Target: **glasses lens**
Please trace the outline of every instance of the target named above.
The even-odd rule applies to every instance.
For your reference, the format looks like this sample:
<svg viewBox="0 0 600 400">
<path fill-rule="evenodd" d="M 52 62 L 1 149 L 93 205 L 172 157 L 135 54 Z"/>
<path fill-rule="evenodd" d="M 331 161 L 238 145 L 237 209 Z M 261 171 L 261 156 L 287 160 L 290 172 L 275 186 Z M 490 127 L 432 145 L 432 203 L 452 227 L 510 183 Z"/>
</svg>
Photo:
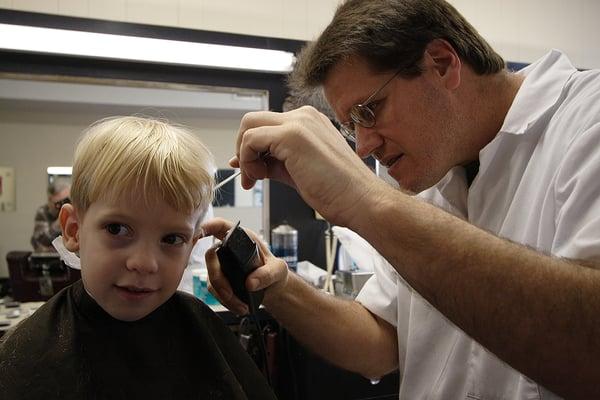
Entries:
<svg viewBox="0 0 600 400">
<path fill-rule="evenodd" d="M 351 118 L 355 123 L 360 125 L 366 128 L 372 128 L 375 124 L 375 116 L 372 110 L 367 105 L 359 104 L 353 107 L 350 114 Z"/>
<path fill-rule="evenodd" d="M 67 197 L 67 198 L 61 200 L 54 203 L 56 209 L 60 210 L 64 204 L 68 204 L 72 201 L 69 200 L 71 199 Z"/>
</svg>

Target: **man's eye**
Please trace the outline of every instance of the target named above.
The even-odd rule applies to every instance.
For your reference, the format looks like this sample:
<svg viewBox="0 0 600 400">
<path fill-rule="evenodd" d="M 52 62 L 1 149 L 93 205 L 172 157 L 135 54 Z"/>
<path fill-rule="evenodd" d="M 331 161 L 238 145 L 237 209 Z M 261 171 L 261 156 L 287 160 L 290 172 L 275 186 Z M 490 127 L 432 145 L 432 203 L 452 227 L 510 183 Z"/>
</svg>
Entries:
<svg viewBox="0 0 600 400">
<path fill-rule="evenodd" d="M 171 234 L 164 236 L 162 240 L 165 244 L 172 245 L 179 245 L 184 243 L 187 241 L 182 236 L 175 234 Z"/>
<path fill-rule="evenodd" d="M 379 104 L 380 102 L 380 101 L 373 101 L 366 105 L 366 107 L 368 107 L 373 113 Z"/>
<path fill-rule="evenodd" d="M 129 230 L 125 225 L 116 223 L 112 223 L 107 225 L 106 226 L 105 228 L 108 233 L 112 235 L 119 236 L 127 235 L 129 232 Z"/>
</svg>

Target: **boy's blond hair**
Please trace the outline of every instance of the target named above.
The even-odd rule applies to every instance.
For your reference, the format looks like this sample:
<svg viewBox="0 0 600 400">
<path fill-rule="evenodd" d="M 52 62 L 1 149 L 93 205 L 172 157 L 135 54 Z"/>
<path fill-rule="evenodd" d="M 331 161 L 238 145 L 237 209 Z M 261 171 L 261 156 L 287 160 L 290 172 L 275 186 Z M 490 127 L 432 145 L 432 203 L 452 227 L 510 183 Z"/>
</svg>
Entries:
<svg viewBox="0 0 600 400">
<path fill-rule="evenodd" d="M 136 116 L 111 117 L 96 122 L 87 129 L 77 145 L 74 156 L 71 197 L 73 204 L 83 214 L 95 200 L 101 199 L 116 200 L 127 191 L 136 191 L 135 198 L 148 203 L 152 197 L 158 195 L 169 205 L 178 211 L 191 212 L 201 209 L 203 215 L 213 200 L 215 163 L 211 153 L 196 136 L 183 127 L 152 118 Z"/>
</svg>

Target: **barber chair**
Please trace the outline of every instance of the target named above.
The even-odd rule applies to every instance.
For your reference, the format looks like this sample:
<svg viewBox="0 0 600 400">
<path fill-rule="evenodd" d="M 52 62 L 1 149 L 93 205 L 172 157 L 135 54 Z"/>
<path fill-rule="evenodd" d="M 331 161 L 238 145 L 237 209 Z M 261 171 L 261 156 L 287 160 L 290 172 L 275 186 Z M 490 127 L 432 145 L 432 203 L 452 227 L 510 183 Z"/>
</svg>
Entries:
<svg viewBox="0 0 600 400">
<path fill-rule="evenodd" d="M 20 302 L 41 301 L 46 301 L 63 288 L 75 282 L 81 278 L 81 274 L 79 270 L 73 269 L 64 264 L 57 253 L 34 253 L 27 251 L 11 251 L 6 256 L 9 272 L 9 276 L 13 299 Z"/>
</svg>

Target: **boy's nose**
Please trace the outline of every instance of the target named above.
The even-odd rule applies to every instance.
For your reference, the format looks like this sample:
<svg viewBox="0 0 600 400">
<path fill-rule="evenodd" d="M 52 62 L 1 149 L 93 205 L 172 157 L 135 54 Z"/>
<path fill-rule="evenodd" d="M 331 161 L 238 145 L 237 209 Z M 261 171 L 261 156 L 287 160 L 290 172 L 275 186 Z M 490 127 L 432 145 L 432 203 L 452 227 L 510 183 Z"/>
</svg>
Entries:
<svg viewBox="0 0 600 400">
<path fill-rule="evenodd" d="M 140 244 L 136 246 L 134 250 L 127 259 L 126 266 L 128 270 L 132 271 L 136 271 L 140 273 L 155 273 L 158 269 L 158 263 L 153 250 L 150 246 Z"/>
</svg>

